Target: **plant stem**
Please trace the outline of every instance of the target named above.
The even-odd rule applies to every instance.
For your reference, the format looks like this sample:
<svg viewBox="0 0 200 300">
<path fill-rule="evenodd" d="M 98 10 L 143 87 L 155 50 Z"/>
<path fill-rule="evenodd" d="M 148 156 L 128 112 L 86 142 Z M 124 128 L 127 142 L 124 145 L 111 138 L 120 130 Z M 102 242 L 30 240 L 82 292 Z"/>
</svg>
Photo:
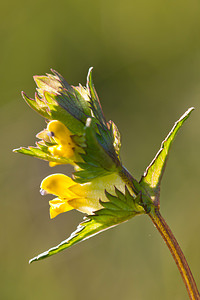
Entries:
<svg viewBox="0 0 200 300">
<path fill-rule="evenodd" d="M 144 205 L 144 208 L 151 219 L 167 245 L 175 261 L 183 280 L 185 285 L 188 292 L 189 298 L 192 300 L 200 300 L 200 296 L 194 279 L 188 264 L 184 255 L 178 243 L 171 230 L 164 219 L 161 215 L 159 211 L 159 205 L 152 205 L 153 201 L 151 199 L 151 205 L 146 208 L 150 208 L 150 212 L 146 210 Z M 141 191 L 143 195 L 143 201 L 146 198 L 145 195 L 146 194 L 141 185 L 132 176 L 127 169 L 123 167 L 120 173 L 120 175 L 124 181 L 128 186 L 132 188 L 132 189 L 136 195 Z M 146 195 L 148 199 L 148 197 L 150 196 Z"/>
<path fill-rule="evenodd" d="M 194 279 L 188 264 L 184 255 L 180 247 L 171 230 L 164 219 L 161 215 L 158 209 L 159 208 L 154 207 L 148 215 L 149 215 L 155 226 L 158 230 L 168 247 L 175 261 L 183 280 L 189 295 L 190 300 L 199 300 L 200 296 Z"/>
</svg>

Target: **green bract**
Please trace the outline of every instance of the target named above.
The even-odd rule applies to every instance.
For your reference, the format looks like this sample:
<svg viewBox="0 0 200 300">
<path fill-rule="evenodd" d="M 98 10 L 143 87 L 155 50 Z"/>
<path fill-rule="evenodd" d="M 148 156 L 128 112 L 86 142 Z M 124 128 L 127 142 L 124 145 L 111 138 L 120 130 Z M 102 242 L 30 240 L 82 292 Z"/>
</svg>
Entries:
<svg viewBox="0 0 200 300">
<path fill-rule="evenodd" d="M 106 195 L 109 201 L 107 202 L 101 202 L 103 209 L 96 211 L 94 215 L 91 215 L 85 218 L 84 222 L 79 225 L 76 231 L 72 233 L 70 237 L 62 242 L 57 246 L 52 248 L 45 252 L 30 260 L 30 263 L 37 260 L 40 260 L 57 253 L 73 245 L 107 229 L 114 226 L 126 221 L 135 216 L 144 213 L 144 210 L 140 204 L 139 206 L 140 198 L 139 194 L 135 199 L 131 196 L 127 188 L 125 190 L 125 194 L 122 194 L 117 188 L 115 191 L 115 195 L 112 195 L 106 192 Z"/>
<path fill-rule="evenodd" d="M 22 94 L 25 100 L 31 107 L 48 120 L 57 120 L 61 122 L 71 131 L 73 141 L 79 147 L 84 149 L 84 153 L 81 154 L 82 160 L 76 164 L 82 168 L 75 173 L 75 177 L 78 182 L 86 182 L 98 176 L 102 176 L 121 168 L 119 156 L 120 146 L 120 135 L 116 126 L 112 121 L 106 123 L 98 97 L 92 81 L 92 68 L 90 68 L 87 79 L 87 88 L 80 85 L 77 87 L 70 86 L 59 73 L 52 70 L 54 75 L 47 74 L 47 76 L 35 76 L 34 78 L 38 88 L 34 99 L 28 98 L 23 92 Z M 48 147 L 52 144 L 52 140 L 48 140 L 48 142 L 44 139 L 42 143 L 36 143 L 38 147 L 20 148 L 15 151 L 53 162 L 60 163 L 72 163 L 70 160 L 63 157 L 55 157 L 48 151 Z"/>
</svg>

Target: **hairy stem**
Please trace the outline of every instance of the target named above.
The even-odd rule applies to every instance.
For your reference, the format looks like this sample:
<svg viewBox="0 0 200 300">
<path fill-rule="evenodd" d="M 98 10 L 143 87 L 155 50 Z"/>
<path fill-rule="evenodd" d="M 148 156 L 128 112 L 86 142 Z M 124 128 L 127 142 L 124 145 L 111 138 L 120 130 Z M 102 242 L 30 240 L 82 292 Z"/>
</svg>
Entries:
<svg viewBox="0 0 200 300">
<path fill-rule="evenodd" d="M 188 264 L 184 255 L 180 247 L 171 230 L 164 219 L 161 215 L 158 209 L 158 208 L 153 207 L 155 208 L 148 214 L 164 240 L 168 247 L 175 261 L 183 280 L 191 300 L 199 300 L 200 296 L 194 279 Z"/>
</svg>

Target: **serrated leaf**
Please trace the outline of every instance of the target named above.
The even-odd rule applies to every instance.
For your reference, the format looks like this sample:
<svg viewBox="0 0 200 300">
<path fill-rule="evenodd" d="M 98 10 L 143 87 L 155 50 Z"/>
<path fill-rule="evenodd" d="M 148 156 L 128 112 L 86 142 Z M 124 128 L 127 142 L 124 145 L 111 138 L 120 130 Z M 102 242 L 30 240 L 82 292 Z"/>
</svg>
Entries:
<svg viewBox="0 0 200 300">
<path fill-rule="evenodd" d="M 85 170 L 77 171 L 73 173 L 74 177 L 75 178 L 73 178 L 75 182 L 80 183 L 85 183 L 91 181 L 96 178 L 99 177 L 109 175 L 107 174 L 109 173 L 104 170 L 100 168 L 99 168 L 94 172 L 93 172 L 90 170 Z"/>
<path fill-rule="evenodd" d="M 46 258 L 55 254 L 74 245 L 91 237 L 98 233 L 102 232 L 104 230 L 109 228 L 109 226 L 101 222 L 100 223 L 95 220 L 92 220 L 87 218 L 85 222 L 82 223 L 78 226 L 76 231 L 72 233 L 70 237 L 62 242 L 58 245 L 39 255 L 35 257 L 29 261 L 30 263 Z"/>
<path fill-rule="evenodd" d="M 80 85 L 76 87 L 72 86 L 74 91 L 74 94 L 78 100 L 83 110 L 85 115 L 90 116 L 91 116 L 91 111 L 89 103 L 89 95 L 87 89 L 86 89 Z"/>
<path fill-rule="evenodd" d="M 101 205 L 105 208 L 107 208 L 110 212 L 111 210 L 118 211 L 122 209 L 117 205 L 115 204 L 117 203 L 112 203 L 111 201 L 107 201 L 107 202 L 100 201 Z M 108 195 L 106 193 L 106 195 L 108 199 Z M 104 211 L 106 210 L 102 210 L 102 214 Z"/>
<path fill-rule="evenodd" d="M 48 130 L 46 129 L 45 129 L 41 131 L 36 135 L 37 138 L 45 142 L 46 143 L 50 144 L 51 145 L 55 144 L 55 142 L 49 134 Z"/>
<path fill-rule="evenodd" d="M 87 87 L 89 91 L 90 95 L 90 97 L 91 101 L 90 101 L 92 112 L 93 110 L 94 115 L 99 121 L 102 124 L 106 125 L 106 122 L 102 109 L 98 96 L 93 83 L 92 74 L 92 70 L 93 68 L 91 67 L 88 72 L 87 79 Z"/>
<path fill-rule="evenodd" d="M 155 203 L 159 204 L 160 183 L 164 172 L 171 145 L 174 140 L 176 135 L 186 119 L 188 118 L 191 113 L 194 109 L 193 107 L 189 109 L 180 117 L 181 118 L 177 121 L 176 121 L 173 127 L 167 136 L 163 141 L 160 149 L 157 153 L 153 160 L 147 168 L 145 172 L 140 181 L 140 185 L 144 187 L 149 195 Z"/>
<path fill-rule="evenodd" d="M 91 163 L 81 163 L 77 162 L 79 163 L 75 163 L 82 169 L 75 172 L 74 171 L 75 181 L 78 183 L 84 183 L 92 180 L 98 177 L 99 177 L 103 176 L 108 175 L 108 171 L 104 169 L 99 165 L 94 165 Z"/>
<path fill-rule="evenodd" d="M 106 208 L 108 208 L 107 205 L 109 202 L 109 204 L 113 204 L 118 207 L 119 210 L 124 211 L 133 211 L 137 213 L 143 211 L 143 209 L 140 204 L 141 200 L 141 193 L 140 193 L 136 196 L 131 195 L 126 185 L 125 187 L 125 194 L 124 194 L 119 190 L 115 187 L 115 194 L 117 195 L 113 195 L 105 191 L 107 199 L 110 201 L 108 202 L 103 202 L 102 201 L 102 205 Z"/>
<path fill-rule="evenodd" d="M 38 94 L 42 97 L 44 91 L 47 91 L 51 93 L 58 93 L 61 88 L 61 85 L 57 78 L 51 74 L 47 74 L 47 76 L 39 76 L 37 75 L 33 76 L 35 82 L 38 88 L 37 89 Z"/>
<path fill-rule="evenodd" d="M 58 79 L 61 86 L 58 93 L 55 98 L 58 104 L 62 107 L 77 119 L 82 120 L 80 121 L 85 122 L 88 116 L 91 116 L 89 97 L 87 102 L 86 98 L 80 93 L 81 89 L 69 85 L 65 80 L 59 73 L 54 70 L 51 71 L 56 75 Z"/>
<path fill-rule="evenodd" d="M 125 195 L 116 189 L 117 191 L 116 196 L 110 194 L 106 192 L 109 202 L 99 202 L 105 207 L 95 212 L 95 214 L 90 216 L 86 217 L 85 221 L 80 224 L 75 232 L 71 234 L 69 238 L 60 243 L 58 246 L 54 247 L 30 260 L 30 263 L 46 258 L 55 254 L 74 245 L 91 237 L 101 232 L 117 225 L 128 220 L 133 217 L 140 214 L 144 213 L 144 209 L 136 203 L 139 201 L 128 193 L 129 200 L 127 201 L 126 197 L 127 191 Z M 128 205 L 124 208 L 125 203 Z M 139 195 L 136 197 L 138 198 L 141 196 Z M 130 196 L 132 200 L 130 203 Z M 120 198 L 117 196 L 120 195 Z"/>
<path fill-rule="evenodd" d="M 49 119 L 54 120 L 58 120 L 64 124 L 73 134 L 82 134 L 84 127 L 84 123 L 80 120 L 79 120 L 72 115 L 66 110 L 61 106 L 59 106 L 56 100 L 57 100 L 57 95 L 54 95 L 47 92 L 44 92 L 44 95 L 48 105 L 49 111 Z"/>
<path fill-rule="evenodd" d="M 87 182 L 97 177 L 106 175 L 116 171 L 120 167 L 120 163 L 117 157 L 112 157 L 104 148 L 101 144 L 98 139 L 98 135 L 96 132 L 96 121 L 92 118 L 88 118 L 86 123 L 85 130 L 84 134 L 86 147 L 84 147 L 84 153 L 80 154 L 85 163 L 76 163 L 80 166 L 81 170 L 76 171 L 74 174 L 76 182 L 82 183 Z"/>
<path fill-rule="evenodd" d="M 31 147 L 31 146 L 27 148 L 23 147 L 17 148 L 19 149 L 14 149 L 13 152 L 18 153 L 20 153 L 38 158 L 44 160 L 57 163 L 60 164 L 73 164 L 73 163 L 70 159 L 62 157 L 57 158 L 51 155 L 49 151 L 48 153 L 47 147 L 42 145 L 37 145 L 41 147 L 40 148 L 36 147 Z"/>
<path fill-rule="evenodd" d="M 114 144 L 114 139 L 113 132 L 107 127 L 103 125 L 97 123 L 97 129 L 98 129 L 96 137 L 99 143 L 105 150 L 114 161 L 119 161 L 119 156 L 115 149 Z"/>
<path fill-rule="evenodd" d="M 22 92 L 22 96 L 26 102 L 31 108 L 44 117 L 44 118 L 49 119 L 49 115 L 46 109 L 46 108 L 40 106 L 36 100 L 34 99 L 29 98 L 24 92 Z"/>
<path fill-rule="evenodd" d="M 101 144 L 98 139 L 98 135 L 95 132 L 95 122 L 93 122 L 93 119 L 88 119 L 89 123 L 88 121 L 85 128 L 85 137 L 87 146 L 85 150 L 87 157 L 87 161 L 85 162 L 95 162 L 97 161 L 99 165 L 100 165 L 105 169 L 109 171 L 113 171 L 116 169 L 116 165 L 120 163 L 118 161 L 114 161 L 112 156 L 108 155 L 111 154 L 107 152 Z"/>
</svg>

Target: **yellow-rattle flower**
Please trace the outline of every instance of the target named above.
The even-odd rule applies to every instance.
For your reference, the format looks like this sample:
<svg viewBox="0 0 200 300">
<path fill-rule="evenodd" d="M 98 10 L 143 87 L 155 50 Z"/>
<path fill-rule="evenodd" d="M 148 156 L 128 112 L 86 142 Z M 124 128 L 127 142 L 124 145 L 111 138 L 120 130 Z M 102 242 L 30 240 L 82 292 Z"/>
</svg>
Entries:
<svg viewBox="0 0 200 300">
<path fill-rule="evenodd" d="M 72 133 L 69 130 L 64 124 L 59 121 L 56 120 L 50 121 L 47 126 L 47 130 L 49 134 L 53 139 L 56 143 L 56 145 L 48 147 L 49 152 L 55 157 L 62 157 L 69 158 L 73 160 L 75 159 L 75 148 L 77 147 L 73 141 L 71 137 Z M 49 164 L 51 167 L 57 165 L 57 163 L 51 162 Z"/>
<path fill-rule="evenodd" d="M 125 183 L 117 173 L 116 173 L 99 178 L 97 178 L 92 181 L 87 183 L 81 184 L 75 182 L 69 177 L 63 174 L 54 174 L 47 177 L 42 181 L 41 186 L 41 194 L 44 195 L 49 194 L 53 194 L 58 197 L 49 202 L 50 206 L 50 217 L 53 218 L 59 214 L 70 210 L 75 209 L 87 214 L 91 214 L 95 211 L 101 209 L 102 207 L 99 200 L 108 201 L 108 200 L 105 194 L 105 190 L 110 193 L 114 193 L 115 187 L 123 192 L 124 192 L 125 188 Z"/>
</svg>

